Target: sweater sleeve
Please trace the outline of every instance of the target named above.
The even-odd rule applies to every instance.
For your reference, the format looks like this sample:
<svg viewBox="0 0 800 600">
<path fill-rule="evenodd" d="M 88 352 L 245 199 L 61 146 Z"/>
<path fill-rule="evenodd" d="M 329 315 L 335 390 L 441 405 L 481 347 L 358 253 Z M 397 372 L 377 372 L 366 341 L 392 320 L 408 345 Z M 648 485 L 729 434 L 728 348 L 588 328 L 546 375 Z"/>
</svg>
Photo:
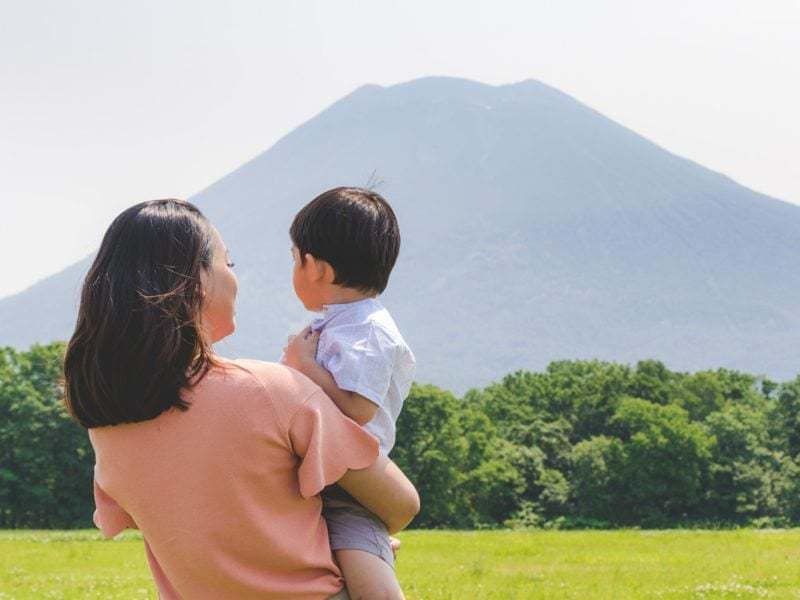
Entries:
<svg viewBox="0 0 800 600">
<path fill-rule="evenodd" d="M 353 421 L 344 415 L 322 391 L 318 390 L 308 397 L 297 410 L 292 419 L 289 428 L 289 436 L 295 454 L 301 458 L 298 475 L 301 495 L 306 498 L 318 494 L 328 485 L 335 483 L 350 469 L 362 469 L 371 465 L 378 456 L 378 441 Z"/>
<path fill-rule="evenodd" d="M 125 529 L 130 528 L 136 529 L 137 526 L 132 517 L 94 481 L 93 487 L 94 491 L 95 509 L 93 516 L 93 522 L 102 532 L 105 537 L 110 538 L 116 536 Z"/>
</svg>

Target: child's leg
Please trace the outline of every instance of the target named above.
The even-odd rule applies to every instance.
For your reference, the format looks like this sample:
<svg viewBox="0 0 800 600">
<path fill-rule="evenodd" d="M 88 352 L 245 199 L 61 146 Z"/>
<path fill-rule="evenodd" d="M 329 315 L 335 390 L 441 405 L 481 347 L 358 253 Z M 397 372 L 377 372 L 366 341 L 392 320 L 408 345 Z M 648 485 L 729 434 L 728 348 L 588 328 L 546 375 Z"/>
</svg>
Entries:
<svg viewBox="0 0 800 600">
<path fill-rule="evenodd" d="M 382 559 L 366 551 L 349 549 L 341 549 L 334 552 L 335 558 L 341 569 L 351 600 L 405 600 L 393 568 Z"/>
</svg>

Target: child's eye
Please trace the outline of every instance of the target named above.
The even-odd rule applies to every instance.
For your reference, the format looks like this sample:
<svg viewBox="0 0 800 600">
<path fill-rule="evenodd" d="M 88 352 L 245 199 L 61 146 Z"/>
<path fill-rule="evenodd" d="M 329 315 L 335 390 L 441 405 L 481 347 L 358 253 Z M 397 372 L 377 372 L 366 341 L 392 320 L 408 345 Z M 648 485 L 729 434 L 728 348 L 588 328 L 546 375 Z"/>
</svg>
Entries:
<svg viewBox="0 0 800 600">
<path fill-rule="evenodd" d="M 233 262 L 228 262 L 226 263 L 229 268 L 231 268 L 235 267 L 235 263 Z"/>
</svg>

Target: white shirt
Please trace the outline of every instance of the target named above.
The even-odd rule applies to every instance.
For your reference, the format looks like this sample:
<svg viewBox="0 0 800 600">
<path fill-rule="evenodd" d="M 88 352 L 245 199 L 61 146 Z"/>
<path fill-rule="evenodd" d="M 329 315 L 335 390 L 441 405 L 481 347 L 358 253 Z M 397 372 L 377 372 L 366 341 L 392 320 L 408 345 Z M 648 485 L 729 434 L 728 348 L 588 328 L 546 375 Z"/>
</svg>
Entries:
<svg viewBox="0 0 800 600">
<path fill-rule="evenodd" d="M 368 298 L 351 303 L 324 305 L 321 315 L 311 323 L 312 331 L 321 331 L 315 360 L 331 373 L 340 389 L 357 393 L 375 403 L 378 409 L 372 420 L 364 428 L 379 440 L 381 454 L 388 454 L 394 445 L 397 420 L 412 383 L 416 364 L 415 357 L 403 338 L 390 314 L 376 298 Z"/>
</svg>

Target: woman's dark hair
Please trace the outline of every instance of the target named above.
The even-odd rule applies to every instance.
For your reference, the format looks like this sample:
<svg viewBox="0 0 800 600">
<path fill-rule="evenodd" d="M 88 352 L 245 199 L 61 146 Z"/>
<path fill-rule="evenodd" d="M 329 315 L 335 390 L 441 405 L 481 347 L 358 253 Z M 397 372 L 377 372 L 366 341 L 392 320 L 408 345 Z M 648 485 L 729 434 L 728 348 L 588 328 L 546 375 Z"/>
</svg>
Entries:
<svg viewBox="0 0 800 600">
<path fill-rule="evenodd" d="M 301 261 L 309 254 L 330 264 L 335 273 L 334 283 L 369 293 L 380 293 L 384 291 L 399 253 L 400 243 L 399 227 L 394 212 L 386 200 L 374 191 L 351 187 L 338 187 L 322 193 L 303 208 L 296 216 L 290 228 L 290 236 L 293 243 L 299 250 Z"/>
<path fill-rule="evenodd" d="M 67 347 L 64 367 L 67 408 L 80 424 L 89 428 L 149 420 L 173 407 L 186 411 L 188 403 L 181 398 L 181 390 L 198 382 L 214 364 L 209 347 L 200 332 L 201 272 L 211 265 L 212 228 L 203 214 L 188 201 L 164 199 L 140 203 L 122 212 L 109 227 L 83 285 L 76 329 Z"/>
</svg>

